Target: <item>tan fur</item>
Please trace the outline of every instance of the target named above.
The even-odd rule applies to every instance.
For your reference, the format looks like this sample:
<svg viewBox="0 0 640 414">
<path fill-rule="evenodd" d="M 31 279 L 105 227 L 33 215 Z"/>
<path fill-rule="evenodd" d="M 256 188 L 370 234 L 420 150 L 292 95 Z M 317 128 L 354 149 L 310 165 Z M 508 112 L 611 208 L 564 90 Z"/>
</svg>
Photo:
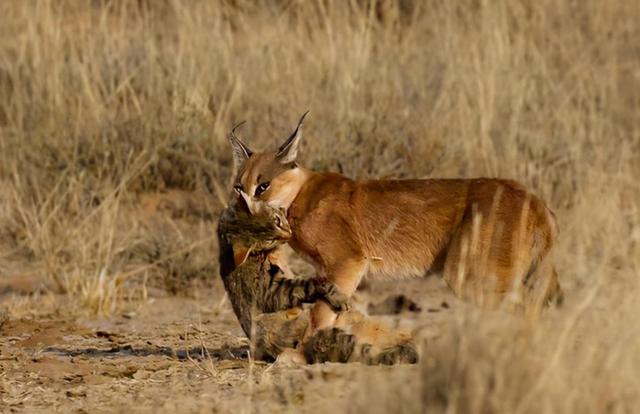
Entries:
<svg viewBox="0 0 640 414">
<path fill-rule="evenodd" d="M 248 202 L 265 201 L 272 206 L 288 209 L 288 218 L 293 234 L 289 244 L 312 263 L 321 274 L 331 280 L 347 295 L 352 295 L 364 275 L 391 277 L 423 276 L 429 270 L 441 271 L 445 280 L 457 295 L 474 298 L 485 297 L 490 294 L 499 302 L 508 290 L 523 286 L 541 286 L 543 300 L 562 297 L 556 275 L 548 256 L 557 236 L 557 226 L 552 213 L 541 200 L 516 182 L 510 180 L 481 178 L 477 179 L 376 180 L 356 181 L 335 173 L 318 173 L 297 166 L 284 168 L 275 152 L 252 154 L 243 164 L 238 183 L 250 191 L 257 185 L 258 177 L 270 180 L 269 190 L 259 195 L 247 196 Z M 326 305 L 318 304 L 314 311 L 313 324 L 319 328 L 330 326 L 336 317 Z M 294 192 L 293 202 L 287 202 Z"/>
</svg>

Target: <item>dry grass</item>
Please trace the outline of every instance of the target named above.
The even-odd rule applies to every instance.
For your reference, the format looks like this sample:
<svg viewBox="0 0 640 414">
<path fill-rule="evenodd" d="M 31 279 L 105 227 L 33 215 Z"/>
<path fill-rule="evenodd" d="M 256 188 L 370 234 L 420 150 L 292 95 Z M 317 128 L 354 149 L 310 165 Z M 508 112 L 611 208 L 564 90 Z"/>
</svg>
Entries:
<svg viewBox="0 0 640 414">
<path fill-rule="evenodd" d="M 242 132 L 252 147 L 271 146 L 284 137 L 302 111 L 309 110 L 303 154 L 307 167 L 338 170 L 355 177 L 500 176 L 518 179 L 547 200 L 557 213 L 562 233 L 555 255 L 568 303 L 562 310 L 531 321 L 479 310 L 461 312 L 440 340 L 426 345 L 420 371 L 399 370 L 355 377 L 360 383 L 352 411 L 401 407 L 413 412 L 430 406 L 451 412 L 633 412 L 640 406 L 640 330 L 635 316 L 640 312 L 640 183 L 640 3 L 631 1 L 447 2 L 399 0 L 246 2 L 242 1 L 12 1 L 0 4 L 0 274 L 21 266 L 45 271 L 54 290 L 68 294 L 77 309 L 109 314 L 127 299 L 146 296 L 146 280 L 179 292 L 174 280 L 197 280 L 215 273 L 214 219 L 226 200 L 230 182 L 231 156 L 225 137 L 230 125 L 245 118 L 250 121 Z M 171 216 L 161 223 L 147 221 L 143 210 L 145 194 L 182 190 L 198 196 L 200 204 L 170 204 Z"/>
</svg>

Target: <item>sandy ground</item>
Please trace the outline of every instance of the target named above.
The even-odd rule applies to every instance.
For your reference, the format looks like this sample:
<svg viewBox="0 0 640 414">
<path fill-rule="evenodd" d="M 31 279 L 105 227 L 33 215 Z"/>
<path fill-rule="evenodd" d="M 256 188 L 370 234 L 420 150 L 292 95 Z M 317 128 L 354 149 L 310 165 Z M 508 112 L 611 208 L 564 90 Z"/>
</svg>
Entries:
<svg viewBox="0 0 640 414">
<path fill-rule="evenodd" d="M 65 297 L 48 294 L 20 296 L 28 287 L 23 278 L 5 279 L 0 305 L 32 309 L 20 318 L 4 316 L 0 326 L 0 396 L 4 411 L 49 412 L 103 412 L 124 411 L 149 412 L 158 410 L 189 412 L 234 412 L 308 411 L 321 412 L 350 404 L 359 381 L 364 377 L 392 375 L 394 371 L 418 370 L 420 366 L 366 367 L 355 364 L 329 364 L 292 368 L 249 361 L 247 342 L 218 281 L 194 298 L 165 295 L 158 291 L 150 299 L 123 313 L 107 317 L 73 317 L 65 309 Z M 399 314 L 383 317 L 391 324 L 416 331 L 421 346 L 437 339 L 445 323 L 457 306 L 465 306 L 454 299 L 442 281 L 434 276 L 425 280 L 373 283 L 359 295 L 359 306 L 369 303 L 379 303 L 395 293 L 405 293 L 418 303 L 420 311 L 406 309 Z"/>
</svg>

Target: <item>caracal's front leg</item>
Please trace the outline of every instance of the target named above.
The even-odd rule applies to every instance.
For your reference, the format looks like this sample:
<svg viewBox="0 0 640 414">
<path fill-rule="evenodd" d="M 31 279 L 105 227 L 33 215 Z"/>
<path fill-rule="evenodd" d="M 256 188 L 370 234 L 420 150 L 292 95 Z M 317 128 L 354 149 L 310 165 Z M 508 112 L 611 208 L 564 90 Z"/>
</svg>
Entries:
<svg viewBox="0 0 640 414">
<path fill-rule="evenodd" d="M 335 266 L 327 272 L 327 279 L 334 283 L 343 294 L 350 298 L 356 290 L 362 279 L 366 271 L 367 262 L 364 258 L 352 259 L 343 260 L 339 265 Z M 319 330 L 333 326 L 336 319 L 337 315 L 324 300 L 316 302 L 311 311 L 311 335 Z"/>
</svg>

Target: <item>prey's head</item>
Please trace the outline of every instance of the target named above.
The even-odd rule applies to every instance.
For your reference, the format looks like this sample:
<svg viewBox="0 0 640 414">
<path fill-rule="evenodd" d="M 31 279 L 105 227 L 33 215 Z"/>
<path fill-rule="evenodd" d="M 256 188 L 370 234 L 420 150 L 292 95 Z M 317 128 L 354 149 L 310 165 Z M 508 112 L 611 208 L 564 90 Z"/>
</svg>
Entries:
<svg viewBox="0 0 640 414">
<path fill-rule="evenodd" d="M 229 138 L 233 150 L 234 164 L 237 173 L 234 184 L 234 192 L 245 201 L 251 213 L 256 214 L 258 207 L 258 203 L 263 202 L 276 209 L 288 209 L 306 179 L 304 171 L 300 168 L 297 162 L 298 151 L 302 137 L 302 124 L 307 112 L 300 119 L 295 129 L 276 151 L 252 152 L 236 135 L 236 130 L 241 124 L 232 129 Z"/>
<path fill-rule="evenodd" d="M 230 240 L 234 254 L 234 260 L 237 267 L 244 262 L 250 253 L 271 250 L 291 239 L 292 232 L 286 217 L 286 212 L 282 209 L 272 207 L 261 201 L 254 203 L 255 211 L 251 214 L 244 203 L 243 199 L 236 206 L 235 218 L 227 223 L 227 232 L 230 236 Z"/>
</svg>

